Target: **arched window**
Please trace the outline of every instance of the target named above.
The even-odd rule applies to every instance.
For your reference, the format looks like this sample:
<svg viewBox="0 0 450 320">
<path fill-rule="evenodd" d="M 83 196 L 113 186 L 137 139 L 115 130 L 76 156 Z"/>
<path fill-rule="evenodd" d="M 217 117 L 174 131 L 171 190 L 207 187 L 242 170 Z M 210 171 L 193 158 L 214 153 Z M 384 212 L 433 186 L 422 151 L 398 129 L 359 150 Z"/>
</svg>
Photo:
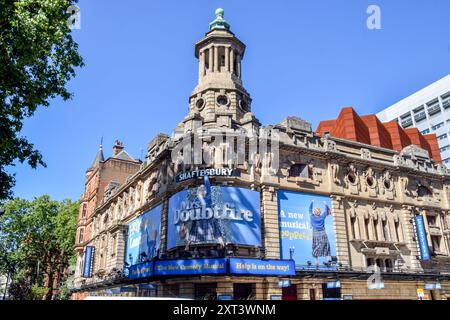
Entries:
<svg viewBox="0 0 450 320">
<path fill-rule="evenodd" d="M 376 258 L 376 264 L 382 271 L 384 267 L 384 263 L 382 259 L 378 258 L 377 260 Z"/>
<path fill-rule="evenodd" d="M 425 197 L 432 196 L 432 193 L 430 189 L 422 185 L 418 187 L 417 192 L 418 196 L 421 197 Z"/>
<path fill-rule="evenodd" d="M 393 264 L 391 259 L 386 259 L 385 262 L 386 269 L 388 272 L 393 270 Z"/>
</svg>

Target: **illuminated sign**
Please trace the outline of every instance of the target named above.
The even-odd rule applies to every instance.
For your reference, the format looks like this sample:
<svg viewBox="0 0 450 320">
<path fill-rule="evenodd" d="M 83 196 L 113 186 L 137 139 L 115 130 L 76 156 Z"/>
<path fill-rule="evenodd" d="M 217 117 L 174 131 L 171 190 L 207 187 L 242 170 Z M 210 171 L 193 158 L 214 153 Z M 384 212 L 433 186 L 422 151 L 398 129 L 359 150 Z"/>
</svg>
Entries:
<svg viewBox="0 0 450 320">
<path fill-rule="evenodd" d="M 214 186 L 210 185 L 208 176 L 204 176 L 204 185 L 184 190 L 173 195 L 169 201 L 167 244 L 168 249 L 180 246 L 203 244 L 239 244 L 253 246 L 261 246 L 260 192 L 234 187 Z"/>
<path fill-rule="evenodd" d="M 227 269 L 227 262 L 226 258 L 218 258 L 216 259 L 190 259 L 170 260 L 156 261 L 154 271 L 156 276 L 183 275 L 188 275 L 221 274 L 225 274 Z"/>
<path fill-rule="evenodd" d="M 129 272 L 128 277 L 132 279 L 140 278 L 149 277 L 153 275 L 153 262 L 145 262 L 145 263 L 134 265 L 129 268 Z"/>
<path fill-rule="evenodd" d="M 421 260 L 425 261 L 430 260 L 430 257 L 428 245 L 424 223 L 423 217 L 421 215 L 417 215 L 415 218 L 416 225 L 416 229 L 421 255 Z"/>
<path fill-rule="evenodd" d="M 295 275 L 295 264 L 293 260 L 263 260 L 257 259 L 235 258 L 230 258 L 230 273 L 233 274 L 258 275 L 286 276 L 291 276 Z"/>
<path fill-rule="evenodd" d="M 191 171 L 183 172 L 177 175 L 176 178 L 176 183 L 188 180 L 195 179 L 199 177 L 212 176 L 238 177 L 240 176 L 240 172 L 238 169 L 218 168 L 209 168 L 211 169 L 206 169 Z"/>
<path fill-rule="evenodd" d="M 94 247 L 92 246 L 86 246 L 85 253 L 84 262 L 83 273 L 83 277 L 86 278 L 90 278 L 91 276 L 92 267 L 92 263 L 94 251 Z"/>
</svg>

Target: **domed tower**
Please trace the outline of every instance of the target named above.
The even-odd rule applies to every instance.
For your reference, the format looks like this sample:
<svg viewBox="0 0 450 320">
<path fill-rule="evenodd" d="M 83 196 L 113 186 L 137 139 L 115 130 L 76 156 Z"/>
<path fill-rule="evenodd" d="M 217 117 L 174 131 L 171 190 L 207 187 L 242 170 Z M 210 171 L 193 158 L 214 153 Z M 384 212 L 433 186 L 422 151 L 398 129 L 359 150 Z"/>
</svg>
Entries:
<svg viewBox="0 0 450 320">
<path fill-rule="evenodd" d="M 215 11 L 216 19 L 210 23 L 209 29 L 204 38 L 197 42 L 195 46 L 195 55 L 198 60 L 198 83 L 189 99 L 189 114 L 182 123 L 187 124 L 184 129 L 185 133 L 190 127 L 189 122 L 195 120 L 200 121 L 204 127 L 217 127 L 234 128 L 260 125 L 251 112 L 251 99 L 249 93 L 243 88 L 241 63 L 245 52 L 245 45 L 230 30 L 230 25 L 224 20 L 224 10 L 219 8 Z"/>
</svg>

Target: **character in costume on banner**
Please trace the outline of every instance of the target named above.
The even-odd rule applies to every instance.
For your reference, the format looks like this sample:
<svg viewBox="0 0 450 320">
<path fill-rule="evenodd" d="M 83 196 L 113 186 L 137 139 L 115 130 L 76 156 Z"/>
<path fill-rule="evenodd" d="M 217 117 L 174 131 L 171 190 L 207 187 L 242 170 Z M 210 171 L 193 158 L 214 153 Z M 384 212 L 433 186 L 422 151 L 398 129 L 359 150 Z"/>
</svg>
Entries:
<svg viewBox="0 0 450 320">
<path fill-rule="evenodd" d="M 158 233 L 157 226 L 152 224 L 152 221 L 149 219 L 143 219 L 142 222 L 143 236 L 145 236 L 145 239 L 141 239 L 141 243 L 146 245 L 142 248 L 140 253 L 141 259 L 150 259 L 157 255 L 158 245 L 157 241 Z"/>
<path fill-rule="evenodd" d="M 217 219 L 213 217 L 212 218 L 195 220 L 188 224 L 182 224 L 179 231 L 178 241 L 186 238 L 186 249 L 188 249 L 190 244 L 205 243 L 218 243 L 222 246 L 224 246 L 224 236 L 220 225 Z M 198 187 L 194 198 L 191 203 L 193 208 L 201 209 L 203 216 L 206 210 L 213 210 L 212 192 L 209 178 L 206 174 L 204 177 L 204 184 Z"/>
<path fill-rule="evenodd" d="M 331 260 L 330 243 L 326 232 L 325 223 L 326 218 L 331 215 L 331 211 L 326 202 L 324 200 L 324 208 L 323 213 L 320 207 L 314 207 L 314 200 L 312 200 L 309 209 L 310 221 L 313 231 L 312 251 L 312 255 L 315 259 L 315 265 L 317 269 L 319 266 L 319 257 L 326 257 L 329 262 Z"/>
</svg>

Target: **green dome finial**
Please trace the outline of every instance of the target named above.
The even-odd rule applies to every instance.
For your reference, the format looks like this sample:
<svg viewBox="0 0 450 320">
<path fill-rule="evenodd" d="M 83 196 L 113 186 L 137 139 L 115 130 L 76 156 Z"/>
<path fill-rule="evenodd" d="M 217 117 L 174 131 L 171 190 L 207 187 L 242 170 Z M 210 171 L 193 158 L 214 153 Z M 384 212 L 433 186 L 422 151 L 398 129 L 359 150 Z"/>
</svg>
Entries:
<svg viewBox="0 0 450 320">
<path fill-rule="evenodd" d="M 215 12 L 216 17 L 214 21 L 211 22 L 209 26 L 209 30 L 218 29 L 224 29 L 228 30 L 230 29 L 230 25 L 225 21 L 224 16 L 224 11 L 222 8 L 218 8 Z"/>
</svg>

